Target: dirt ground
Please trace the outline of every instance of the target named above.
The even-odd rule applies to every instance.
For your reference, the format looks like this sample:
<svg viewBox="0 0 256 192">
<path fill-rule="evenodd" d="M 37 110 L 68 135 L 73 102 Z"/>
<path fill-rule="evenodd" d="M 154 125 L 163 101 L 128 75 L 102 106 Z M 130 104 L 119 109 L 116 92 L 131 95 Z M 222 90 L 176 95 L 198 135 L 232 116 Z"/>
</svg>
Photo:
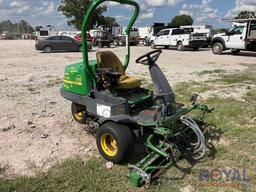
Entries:
<svg viewBox="0 0 256 192">
<path fill-rule="evenodd" d="M 0 168 L 4 167 L 8 168 L 8 173 L 18 175 L 31 175 L 39 170 L 44 170 L 48 168 L 58 161 L 78 155 L 86 159 L 89 155 L 97 154 L 96 145 L 93 137 L 84 131 L 84 126 L 78 124 L 72 120 L 70 109 L 70 102 L 64 99 L 60 95 L 60 88 L 65 66 L 69 64 L 81 61 L 82 57 L 82 53 L 58 53 L 46 54 L 36 51 L 34 47 L 34 41 L 0 41 L 0 63 L 1 67 L 0 72 Z M 224 55 L 220 56 L 213 55 L 209 50 L 179 52 L 175 50 L 169 49 L 164 50 L 157 63 L 158 63 L 172 85 L 186 81 L 204 81 L 207 76 L 199 76 L 198 73 L 207 70 L 224 70 L 230 72 L 246 69 L 248 65 L 256 64 L 255 59 L 256 54 L 245 53 L 238 56 L 234 56 L 228 53 Z M 131 47 L 131 61 L 127 73 L 134 76 L 150 79 L 147 67 L 139 64 L 135 64 L 135 59 L 139 56 L 151 50 L 149 47 Z M 114 51 L 119 57 L 124 59 L 125 47 L 106 49 Z M 89 54 L 89 58 L 93 59 L 98 48 L 94 48 Z"/>
</svg>

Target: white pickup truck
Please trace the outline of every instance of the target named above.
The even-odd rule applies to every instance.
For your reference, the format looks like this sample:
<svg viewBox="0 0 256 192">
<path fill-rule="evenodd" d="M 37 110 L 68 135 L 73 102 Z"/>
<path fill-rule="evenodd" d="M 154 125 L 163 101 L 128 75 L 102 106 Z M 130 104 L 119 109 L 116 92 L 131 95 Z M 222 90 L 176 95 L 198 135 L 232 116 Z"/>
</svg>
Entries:
<svg viewBox="0 0 256 192">
<path fill-rule="evenodd" d="M 180 51 L 184 51 L 186 47 L 191 48 L 195 49 L 193 50 L 197 50 L 201 47 L 204 47 L 207 43 L 207 37 L 204 35 L 200 35 L 196 34 L 196 35 L 191 34 L 187 34 L 185 30 L 184 29 L 176 28 L 167 28 L 169 29 L 164 29 L 158 32 L 157 35 L 152 37 L 150 41 L 151 45 L 151 48 L 155 50 L 156 46 L 163 46 L 166 48 L 173 46 L 171 47 L 178 47 L 176 48 Z"/>
<path fill-rule="evenodd" d="M 250 19 L 244 19 L 228 20 L 229 22 L 233 22 L 240 23 L 240 24 L 236 26 L 231 30 L 225 33 L 217 34 L 213 36 L 211 44 L 212 48 L 212 52 L 219 55 L 223 53 L 222 52 L 226 50 L 232 50 L 230 51 L 234 54 L 238 54 L 241 50 L 247 51 L 251 51 L 256 52 L 256 18 L 252 18 Z"/>
</svg>

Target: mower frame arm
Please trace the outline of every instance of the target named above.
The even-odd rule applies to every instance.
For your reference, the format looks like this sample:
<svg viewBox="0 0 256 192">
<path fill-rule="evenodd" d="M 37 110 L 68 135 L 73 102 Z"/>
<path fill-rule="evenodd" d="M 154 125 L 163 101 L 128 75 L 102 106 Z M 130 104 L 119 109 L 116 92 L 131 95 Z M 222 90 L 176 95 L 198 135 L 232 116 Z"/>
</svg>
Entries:
<svg viewBox="0 0 256 192">
<path fill-rule="evenodd" d="M 129 37 L 131 30 L 131 29 L 137 18 L 139 14 L 140 8 L 137 2 L 136 2 L 132 0 L 93 0 L 85 14 L 83 19 L 82 30 L 82 38 L 83 58 L 83 62 L 85 69 L 88 73 L 92 75 L 95 82 L 94 73 L 90 67 L 89 66 L 88 56 L 87 39 L 86 37 L 87 35 L 88 26 L 94 12 L 97 7 L 104 2 L 109 1 L 117 2 L 117 3 L 130 5 L 135 7 L 135 10 L 133 15 L 131 19 L 125 32 L 127 37 L 127 41 L 126 46 L 127 50 L 126 51 L 126 55 L 124 65 L 125 70 L 128 66 L 130 59 L 130 54 Z"/>
</svg>

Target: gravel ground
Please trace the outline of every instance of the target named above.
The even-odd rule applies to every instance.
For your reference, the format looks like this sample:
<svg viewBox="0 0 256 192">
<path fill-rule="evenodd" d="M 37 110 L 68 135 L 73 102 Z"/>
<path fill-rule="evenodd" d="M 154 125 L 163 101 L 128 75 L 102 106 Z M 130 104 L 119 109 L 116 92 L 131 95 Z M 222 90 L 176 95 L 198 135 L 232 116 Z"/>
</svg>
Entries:
<svg viewBox="0 0 256 192">
<path fill-rule="evenodd" d="M 0 41 L 0 63 L 1 64 L 0 77 L 0 167 L 7 167 L 10 175 L 32 175 L 35 171 L 47 169 L 57 161 L 78 155 L 86 159 L 90 155 L 97 154 L 96 145 L 93 137 L 87 134 L 84 130 L 84 126 L 80 125 L 73 121 L 70 112 L 70 103 L 62 98 L 59 93 L 65 65 L 81 61 L 82 57 L 82 53 L 59 53 L 45 54 L 34 50 L 34 41 Z M 213 55 L 209 50 L 179 52 L 175 50 L 164 50 L 158 61 L 158 63 L 172 85 L 182 82 L 191 80 L 196 81 L 204 81 L 207 76 L 199 76 L 198 73 L 205 70 L 212 70 L 219 69 L 231 72 L 239 70 L 245 70 L 247 66 L 255 64 L 255 54 L 245 53 L 239 56 L 234 56 L 228 53 L 224 55 L 220 56 Z M 127 73 L 131 75 L 145 78 L 149 80 L 148 70 L 146 66 L 135 64 L 135 59 L 139 56 L 151 50 L 149 47 L 131 47 L 131 63 L 128 69 Z M 114 51 L 119 56 L 123 59 L 125 52 L 125 47 L 106 49 Z M 88 54 L 90 59 L 95 58 L 95 54 L 98 50 L 96 48 Z"/>
</svg>

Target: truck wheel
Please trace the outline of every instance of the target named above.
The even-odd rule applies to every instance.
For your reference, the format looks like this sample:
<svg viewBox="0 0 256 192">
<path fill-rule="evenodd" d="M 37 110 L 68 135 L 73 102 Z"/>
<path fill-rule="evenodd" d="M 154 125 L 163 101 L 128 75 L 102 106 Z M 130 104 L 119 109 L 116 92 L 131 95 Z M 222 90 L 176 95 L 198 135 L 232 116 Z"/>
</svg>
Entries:
<svg viewBox="0 0 256 192">
<path fill-rule="evenodd" d="M 214 54 L 221 55 L 223 51 L 223 45 L 220 43 L 214 43 L 212 47 L 212 51 Z"/>
<path fill-rule="evenodd" d="M 119 40 L 119 46 L 125 46 L 125 43 L 121 40 Z"/>
<path fill-rule="evenodd" d="M 102 124 L 99 129 L 96 137 L 97 147 L 100 153 L 105 159 L 114 163 L 117 163 L 121 161 L 131 153 L 131 149 L 133 148 L 134 142 L 134 138 L 132 133 L 129 127 L 113 122 L 107 122 L 103 124 Z"/>
<path fill-rule="evenodd" d="M 44 48 L 44 52 L 47 53 L 51 53 L 52 52 L 52 48 L 49 46 L 45 46 Z"/>
<path fill-rule="evenodd" d="M 152 41 L 151 44 L 151 49 L 156 49 L 156 46 L 154 41 Z"/>
<path fill-rule="evenodd" d="M 148 40 L 146 39 L 143 40 L 143 45 L 146 46 L 148 46 Z"/>
<path fill-rule="evenodd" d="M 72 115 L 76 122 L 80 123 L 81 124 L 85 124 L 86 122 L 86 110 L 84 106 L 74 103 L 72 103 L 71 108 Z"/>
<path fill-rule="evenodd" d="M 185 49 L 185 48 L 182 42 L 178 42 L 177 46 L 177 50 L 180 51 L 184 51 Z"/>
<path fill-rule="evenodd" d="M 102 42 L 99 42 L 98 45 L 100 48 L 103 48 L 104 46 Z"/>
<path fill-rule="evenodd" d="M 232 48 L 231 53 L 235 55 L 239 53 L 241 51 L 238 49 L 233 49 Z"/>
<path fill-rule="evenodd" d="M 118 39 L 115 39 L 114 41 L 114 45 L 117 46 L 119 45 L 119 43 Z"/>
</svg>

